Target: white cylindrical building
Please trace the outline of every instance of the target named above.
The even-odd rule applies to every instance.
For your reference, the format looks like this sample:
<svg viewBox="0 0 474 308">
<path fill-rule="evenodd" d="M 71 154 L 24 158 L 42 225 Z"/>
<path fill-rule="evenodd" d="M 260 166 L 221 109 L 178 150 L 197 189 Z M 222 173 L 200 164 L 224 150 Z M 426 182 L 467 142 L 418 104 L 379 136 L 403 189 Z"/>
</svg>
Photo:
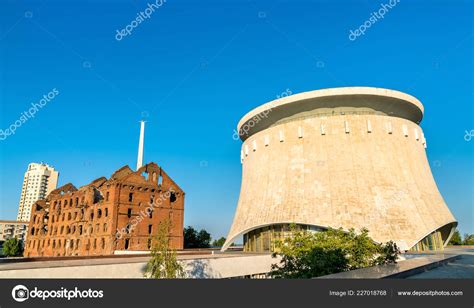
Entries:
<svg viewBox="0 0 474 308">
<path fill-rule="evenodd" d="M 449 239 L 457 223 L 438 190 L 430 169 L 426 154 L 426 141 L 420 125 L 423 115 L 423 105 L 414 97 L 404 93 L 386 89 L 362 87 L 326 89 L 302 93 L 278 99 L 260 106 L 245 115 L 237 125 L 242 144 L 241 159 L 243 168 L 241 190 L 236 213 L 223 251 L 238 237 L 244 235 L 244 250 L 260 252 L 271 251 L 274 240 L 284 236 L 289 224 L 293 223 L 303 229 L 320 230 L 331 228 L 356 229 L 367 228 L 371 237 L 377 242 L 395 241 L 402 250 L 442 249 Z"/>
</svg>

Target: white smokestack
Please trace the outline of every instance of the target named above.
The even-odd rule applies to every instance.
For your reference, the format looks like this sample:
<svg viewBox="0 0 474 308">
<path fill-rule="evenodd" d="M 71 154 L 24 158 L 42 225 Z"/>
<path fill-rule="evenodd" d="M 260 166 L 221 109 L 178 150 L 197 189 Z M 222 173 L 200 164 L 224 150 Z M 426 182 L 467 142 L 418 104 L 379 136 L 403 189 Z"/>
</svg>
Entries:
<svg viewBox="0 0 474 308">
<path fill-rule="evenodd" d="M 143 159 L 144 143 L 144 135 L 145 121 L 141 120 L 143 121 L 140 121 L 141 124 L 140 129 L 140 133 L 138 150 L 137 165 L 136 169 L 138 170 L 138 169 L 142 167 L 143 163 Z"/>
</svg>

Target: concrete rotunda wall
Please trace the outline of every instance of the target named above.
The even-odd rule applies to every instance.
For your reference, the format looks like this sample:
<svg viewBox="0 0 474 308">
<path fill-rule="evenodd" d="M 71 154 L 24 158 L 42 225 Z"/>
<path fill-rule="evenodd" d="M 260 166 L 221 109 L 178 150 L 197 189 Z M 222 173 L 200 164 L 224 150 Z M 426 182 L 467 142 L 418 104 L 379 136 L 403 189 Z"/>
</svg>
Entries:
<svg viewBox="0 0 474 308">
<path fill-rule="evenodd" d="M 379 242 L 396 241 L 402 249 L 408 249 L 430 233 L 448 224 L 453 228 L 457 223 L 438 190 L 430 169 L 425 150 L 426 142 L 422 129 L 414 122 L 405 118 L 368 112 L 359 114 L 355 113 L 349 114 L 340 114 L 328 116 L 296 117 L 290 121 L 268 127 L 247 137 L 242 146 L 242 180 L 240 196 L 233 223 L 223 249 L 227 248 L 233 240 L 251 230 L 264 226 L 280 223 L 293 223 L 311 225 L 327 228 L 359 229 L 365 227 L 373 239 Z M 379 96 L 382 104 L 385 97 Z"/>
</svg>

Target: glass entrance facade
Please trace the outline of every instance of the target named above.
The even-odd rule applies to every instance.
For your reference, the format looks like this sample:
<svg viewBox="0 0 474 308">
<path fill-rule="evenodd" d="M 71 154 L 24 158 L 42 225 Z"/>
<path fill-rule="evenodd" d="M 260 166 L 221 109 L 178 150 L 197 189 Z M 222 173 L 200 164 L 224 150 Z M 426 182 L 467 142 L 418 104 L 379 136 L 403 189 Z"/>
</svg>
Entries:
<svg viewBox="0 0 474 308">
<path fill-rule="evenodd" d="M 424 238 L 411 248 L 410 251 L 417 252 L 425 251 L 430 250 L 443 250 L 444 248 L 444 243 L 443 241 L 441 232 L 437 230 Z"/>
<path fill-rule="evenodd" d="M 292 232 L 289 224 L 275 224 L 250 231 L 244 235 L 244 252 L 271 252 L 275 251 L 275 242 L 286 238 L 291 236 Z M 317 232 L 318 231 L 323 231 L 324 229 L 313 226 L 305 225 L 294 225 L 294 230 L 299 231 L 305 230 Z"/>
</svg>

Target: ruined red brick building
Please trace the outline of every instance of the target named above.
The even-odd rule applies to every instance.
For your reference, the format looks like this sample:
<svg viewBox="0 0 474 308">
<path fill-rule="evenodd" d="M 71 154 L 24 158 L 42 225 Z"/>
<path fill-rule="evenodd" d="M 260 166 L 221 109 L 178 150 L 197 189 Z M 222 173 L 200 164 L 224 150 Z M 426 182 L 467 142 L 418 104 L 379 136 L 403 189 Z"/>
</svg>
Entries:
<svg viewBox="0 0 474 308">
<path fill-rule="evenodd" d="M 32 209 L 24 255 L 28 257 L 37 256 L 75 256 L 108 255 L 112 254 L 116 251 L 144 251 L 149 250 L 152 244 L 152 238 L 157 235 L 159 223 L 168 219 L 170 223 L 170 246 L 175 249 L 183 249 L 184 192 L 180 188 L 156 163 L 150 163 L 140 168 L 135 172 L 127 166 L 118 169 L 109 179 L 102 177 L 78 189 L 70 183 L 56 189 L 49 194 L 46 199 L 37 201 Z"/>
</svg>

